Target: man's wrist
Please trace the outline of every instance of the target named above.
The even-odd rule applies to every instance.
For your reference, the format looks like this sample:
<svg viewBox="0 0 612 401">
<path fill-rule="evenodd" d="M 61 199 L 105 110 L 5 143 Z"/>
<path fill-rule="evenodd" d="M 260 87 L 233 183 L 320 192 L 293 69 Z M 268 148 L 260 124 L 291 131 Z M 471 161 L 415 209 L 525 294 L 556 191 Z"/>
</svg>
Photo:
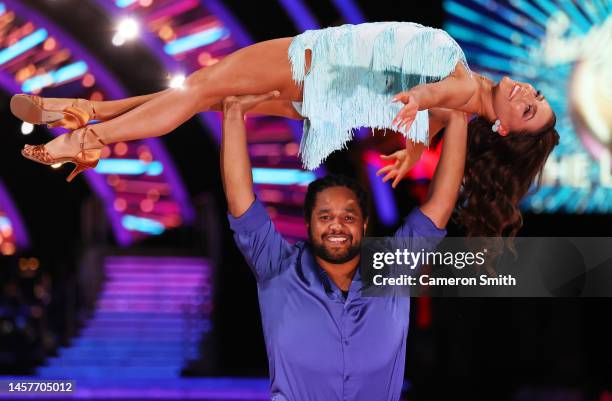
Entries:
<svg viewBox="0 0 612 401">
<path fill-rule="evenodd" d="M 242 109 L 242 105 L 238 99 L 236 98 L 231 98 L 229 99 L 225 99 L 223 102 L 223 112 L 227 114 L 230 114 L 234 116 L 243 115 L 244 113 Z"/>
<path fill-rule="evenodd" d="M 466 113 L 458 111 L 452 111 L 448 117 L 447 128 L 452 126 L 458 128 L 453 130 L 455 136 L 459 135 L 463 136 L 467 136 L 467 129 L 458 129 L 459 127 L 466 126 L 468 122 L 467 119 Z"/>
</svg>

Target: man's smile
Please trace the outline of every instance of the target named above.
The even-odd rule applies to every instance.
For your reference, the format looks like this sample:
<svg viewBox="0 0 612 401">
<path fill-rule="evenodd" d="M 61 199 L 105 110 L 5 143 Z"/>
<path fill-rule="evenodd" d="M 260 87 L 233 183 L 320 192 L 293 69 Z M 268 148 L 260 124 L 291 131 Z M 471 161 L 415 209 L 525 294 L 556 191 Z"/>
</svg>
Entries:
<svg viewBox="0 0 612 401">
<path fill-rule="evenodd" d="M 343 244 L 349 241 L 349 236 L 341 234 L 334 234 L 330 235 L 326 235 L 322 238 L 327 242 L 329 242 L 335 244 Z"/>
</svg>

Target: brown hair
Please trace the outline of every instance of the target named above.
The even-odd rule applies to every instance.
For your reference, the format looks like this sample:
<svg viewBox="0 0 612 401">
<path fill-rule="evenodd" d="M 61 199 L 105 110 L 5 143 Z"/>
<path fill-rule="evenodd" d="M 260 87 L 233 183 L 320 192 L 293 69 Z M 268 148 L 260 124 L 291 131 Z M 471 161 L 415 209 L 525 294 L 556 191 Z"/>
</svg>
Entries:
<svg viewBox="0 0 612 401">
<path fill-rule="evenodd" d="M 468 123 L 467 153 L 463 187 L 457 202 L 458 222 L 466 227 L 468 236 L 476 236 L 499 237 L 503 236 L 514 237 L 522 225 L 522 218 L 518 205 L 520 201 L 527 193 L 535 178 L 538 177 L 538 187 L 540 184 L 541 172 L 550 153 L 559 141 L 559 136 L 554 127 L 556 119 L 554 113 L 551 121 L 539 131 L 534 133 L 512 133 L 506 136 L 501 136 L 492 131 L 492 123 L 479 116 Z"/>
</svg>

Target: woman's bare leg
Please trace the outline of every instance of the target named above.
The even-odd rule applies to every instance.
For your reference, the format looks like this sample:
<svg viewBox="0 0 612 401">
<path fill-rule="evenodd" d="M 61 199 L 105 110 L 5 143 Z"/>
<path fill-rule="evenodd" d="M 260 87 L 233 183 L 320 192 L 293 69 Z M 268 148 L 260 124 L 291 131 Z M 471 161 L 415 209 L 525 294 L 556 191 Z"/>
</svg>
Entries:
<svg viewBox="0 0 612 401">
<path fill-rule="evenodd" d="M 122 114 L 168 91 L 169 90 L 165 90 L 145 95 L 137 96 L 122 99 L 106 101 L 96 101 L 81 99 L 76 100 L 76 106 L 80 107 L 91 113 L 94 112 L 96 120 L 106 121 Z M 73 105 L 76 99 L 73 98 L 43 98 L 43 106 L 46 110 L 61 111 Z"/>
<path fill-rule="evenodd" d="M 292 38 L 284 38 L 259 43 L 239 50 L 228 56 L 215 65 L 198 70 L 187 78 L 183 88 L 170 89 L 135 108 L 113 119 L 92 126 L 93 131 L 107 144 L 118 142 L 154 137 L 167 134 L 197 113 L 208 110 L 212 106 L 228 96 L 266 93 L 275 90 L 280 92 L 279 99 L 294 100 L 301 100 L 301 89 L 293 82 L 288 54 L 288 48 Z M 79 150 L 79 135 L 66 134 L 55 139 L 45 146 L 52 157 L 73 156 Z M 85 137 L 85 147 L 95 147 L 100 145 L 91 134 Z"/>
<path fill-rule="evenodd" d="M 138 96 L 115 100 L 105 101 L 91 101 L 93 107 L 95 111 L 97 120 L 107 121 L 123 114 L 151 100 L 168 92 L 169 88 L 165 90 L 145 95 Z"/>
</svg>

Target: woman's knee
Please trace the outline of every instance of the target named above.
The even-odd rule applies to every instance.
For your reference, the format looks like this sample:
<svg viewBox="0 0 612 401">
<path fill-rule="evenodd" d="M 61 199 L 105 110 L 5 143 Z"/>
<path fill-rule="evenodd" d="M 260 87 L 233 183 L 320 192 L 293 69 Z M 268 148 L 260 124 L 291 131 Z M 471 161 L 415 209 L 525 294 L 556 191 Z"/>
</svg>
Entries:
<svg viewBox="0 0 612 401">
<path fill-rule="evenodd" d="M 209 109 L 211 105 L 218 101 L 218 96 L 217 94 L 218 90 L 217 86 L 211 78 L 211 71 L 207 71 L 210 67 L 199 70 L 193 73 L 186 78 L 181 90 L 186 92 L 187 96 L 194 100 L 198 111 L 205 111 Z"/>
<path fill-rule="evenodd" d="M 210 78 L 211 72 L 208 67 L 197 70 L 188 76 L 187 76 L 182 86 L 187 89 L 197 88 L 201 88 L 208 85 Z"/>
</svg>

